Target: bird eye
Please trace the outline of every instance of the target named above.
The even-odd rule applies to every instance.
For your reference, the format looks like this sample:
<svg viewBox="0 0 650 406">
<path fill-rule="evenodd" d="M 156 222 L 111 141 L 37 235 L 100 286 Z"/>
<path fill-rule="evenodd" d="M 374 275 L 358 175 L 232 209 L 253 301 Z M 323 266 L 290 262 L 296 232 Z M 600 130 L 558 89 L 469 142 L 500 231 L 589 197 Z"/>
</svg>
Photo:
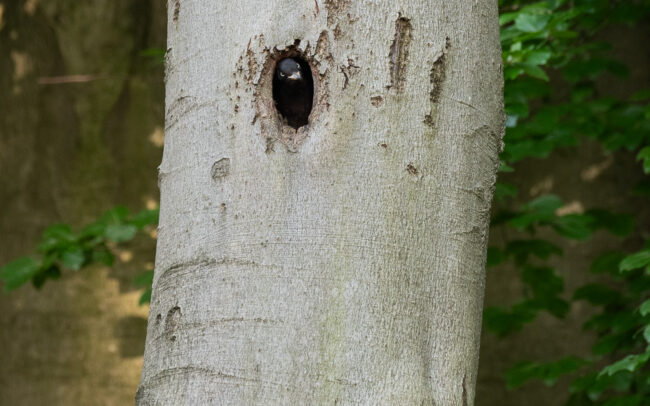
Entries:
<svg viewBox="0 0 650 406">
<path fill-rule="evenodd" d="M 276 65 L 272 83 L 274 104 L 284 121 L 290 126 L 297 129 L 307 124 L 310 112 L 312 108 L 314 88 L 312 73 L 308 62 L 301 58 L 297 57 L 281 59 Z"/>
</svg>

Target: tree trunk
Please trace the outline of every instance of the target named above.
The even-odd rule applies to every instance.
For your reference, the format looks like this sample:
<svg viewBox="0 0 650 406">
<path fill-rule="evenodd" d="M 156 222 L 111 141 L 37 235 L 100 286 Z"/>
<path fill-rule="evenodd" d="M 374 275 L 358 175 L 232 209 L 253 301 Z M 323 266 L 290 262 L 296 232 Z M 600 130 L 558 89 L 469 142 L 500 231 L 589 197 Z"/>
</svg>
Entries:
<svg viewBox="0 0 650 406">
<path fill-rule="evenodd" d="M 165 150 L 160 170 L 161 211 L 153 295 L 138 404 L 195 405 L 473 405 L 478 358 L 489 214 L 503 130 L 502 74 L 496 1 L 437 0 L 327 1 L 247 0 L 211 2 L 169 0 Z M 304 58 L 313 68 L 314 103 L 308 124 L 295 130 L 278 113 L 273 103 L 272 82 L 276 61 L 286 56 Z"/>
</svg>

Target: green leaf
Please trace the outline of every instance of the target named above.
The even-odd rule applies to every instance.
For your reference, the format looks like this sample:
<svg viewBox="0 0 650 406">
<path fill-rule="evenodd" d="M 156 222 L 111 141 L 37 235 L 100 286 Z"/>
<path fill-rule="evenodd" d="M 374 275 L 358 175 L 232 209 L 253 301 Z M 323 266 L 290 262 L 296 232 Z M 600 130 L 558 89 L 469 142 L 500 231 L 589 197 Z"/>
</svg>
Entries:
<svg viewBox="0 0 650 406">
<path fill-rule="evenodd" d="M 503 337 L 509 334 L 522 329 L 524 325 L 534 319 L 538 311 L 536 305 L 530 301 L 522 301 L 514 306 L 509 310 L 493 306 L 485 308 L 483 318 L 487 330 L 488 330 L 500 337 Z"/>
<path fill-rule="evenodd" d="M 496 247 L 488 247 L 487 252 L 487 256 L 486 267 L 492 267 L 497 265 L 503 262 L 507 258 L 503 251 Z"/>
<path fill-rule="evenodd" d="M 605 229 L 618 236 L 626 236 L 632 232 L 634 228 L 634 217 L 627 214 L 617 214 L 606 210 L 596 209 L 591 209 L 586 212 L 585 215 L 590 217 L 592 221 L 591 227 L 595 229 Z"/>
<path fill-rule="evenodd" d="M 68 268 L 76 271 L 81 268 L 85 261 L 85 256 L 84 251 L 81 247 L 77 246 L 75 247 L 70 247 L 64 251 L 61 257 L 61 261 L 64 266 Z"/>
<path fill-rule="evenodd" d="M 636 92 L 631 96 L 630 101 L 642 101 L 650 99 L 650 89 L 647 89 Z"/>
<path fill-rule="evenodd" d="M 133 285 L 139 287 L 151 287 L 153 280 L 154 275 L 154 271 L 153 270 L 149 270 L 141 273 L 133 280 Z"/>
<path fill-rule="evenodd" d="M 513 172 L 514 170 L 514 168 L 513 168 L 506 163 L 502 161 L 498 171 L 501 172 Z"/>
<path fill-rule="evenodd" d="M 141 296 L 138 303 L 140 305 L 142 305 L 146 303 L 150 303 L 151 299 L 152 291 L 151 289 L 146 289 Z"/>
<path fill-rule="evenodd" d="M 637 158 L 638 161 L 643 161 L 643 169 L 645 174 L 650 174 L 650 146 L 647 146 L 639 151 Z"/>
<path fill-rule="evenodd" d="M 519 65 L 524 73 L 528 74 L 532 77 L 546 81 L 550 80 L 549 79 L 549 78 L 545 71 L 537 65 L 535 65 L 527 63 L 524 63 Z"/>
<path fill-rule="evenodd" d="M 141 51 L 140 50 L 140 55 L 143 56 L 164 56 L 165 52 L 165 48 L 148 48 Z"/>
<path fill-rule="evenodd" d="M 105 230 L 107 225 L 104 222 L 98 221 L 87 226 L 82 229 L 79 235 L 81 239 L 93 239 L 97 237 L 103 237 Z"/>
<path fill-rule="evenodd" d="M 574 214 L 569 214 L 564 216 L 556 218 L 553 222 L 553 228 L 561 235 L 567 238 L 578 240 L 584 240 L 590 237 L 592 230 L 592 217 L 588 215 Z"/>
<path fill-rule="evenodd" d="M 526 32 L 538 32 L 544 29 L 547 25 L 551 17 L 548 15 L 531 14 L 521 13 L 516 17 L 515 22 L 515 27 L 521 31 Z"/>
<path fill-rule="evenodd" d="M 648 299 L 641 304 L 639 311 L 641 315 L 645 317 L 646 316 L 649 314 L 650 314 L 650 299 Z"/>
<path fill-rule="evenodd" d="M 602 312 L 593 316 L 587 321 L 584 323 L 583 328 L 586 330 L 594 330 L 599 333 L 610 332 L 625 332 L 635 330 L 637 325 L 641 323 L 642 319 L 638 313 L 626 310 L 621 312 L 609 311 Z"/>
<path fill-rule="evenodd" d="M 117 243 L 128 241 L 134 237 L 137 232 L 137 227 L 133 225 L 128 224 L 113 224 L 106 227 L 104 235 L 107 239 L 113 241 Z"/>
<path fill-rule="evenodd" d="M 610 335 L 601 336 L 591 348 L 593 354 L 600 356 L 606 355 L 618 350 L 623 346 L 625 339 L 620 335 Z"/>
<path fill-rule="evenodd" d="M 650 249 L 647 249 L 626 257 L 622 260 L 619 266 L 619 271 L 624 272 L 644 267 L 645 266 L 650 265 Z"/>
<path fill-rule="evenodd" d="M 636 92 L 631 96 L 630 101 L 642 101 L 650 99 L 650 89 L 644 89 L 646 90 L 641 90 Z"/>
<path fill-rule="evenodd" d="M 643 336 L 646 342 L 650 344 L 650 325 L 646 325 L 643 332 Z"/>
<path fill-rule="evenodd" d="M 616 374 L 617 372 L 624 371 L 634 372 L 635 371 L 646 363 L 650 357 L 650 351 L 642 354 L 629 355 L 622 359 L 602 369 L 599 376 L 606 375 L 610 376 Z"/>
<path fill-rule="evenodd" d="M 499 19 L 499 23 L 500 25 L 504 25 L 510 22 L 514 21 L 519 14 L 518 12 L 512 12 L 510 13 L 506 13 L 500 14 Z"/>
<path fill-rule="evenodd" d="M 71 230 L 69 225 L 63 224 L 56 224 L 48 227 L 42 234 L 42 240 L 37 249 L 40 252 L 45 253 L 58 248 L 64 247 L 76 241 L 75 237 Z"/>
<path fill-rule="evenodd" d="M 593 273 L 599 273 L 606 272 L 614 274 L 618 273 L 618 268 L 619 264 L 625 256 L 623 253 L 615 251 L 606 253 L 598 257 L 591 265 L 590 270 Z"/>
<path fill-rule="evenodd" d="M 509 220 L 509 223 L 514 227 L 521 230 L 531 226 L 536 222 L 548 222 L 555 218 L 555 211 L 563 205 L 562 199 L 554 195 L 544 195 L 533 200 L 522 206 L 521 213 L 518 213 Z"/>
<path fill-rule="evenodd" d="M 622 301 L 622 297 L 619 292 L 604 285 L 596 283 L 592 283 L 583 286 L 576 290 L 573 297 L 574 300 L 585 300 L 595 305 L 604 305 L 617 304 Z"/>
<path fill-rule="evenodd" d="M 3 290 L 7 292 L 11 291 L 19 287 L 31 279 L 35 275 L 39 272 L 39 263 L 34 259 L 30 257 L 21 257 L 0 268 L 0 277 L 4 282 Z"/>
<path fill-rule="evenodd" d="M 624 392 L 630 390 L 634 376 L 635 375 L 627 371 L 622 371 L 611 376 L 607 375 L 599 376 L 596 372 L 590 373 L 583 377 L 576 379 L 571 385 L 571 392 L 575 392 L 578 390 L 584 390 L 588 396 L 590 400 L 595 401 L 605 392 L 610 389 L 620 392 Z M 592 401 L 585 405 L 595 405 Z"/>
<path fill-rule="evenodd" d="M 102 249 L 97 249 L 92 252 L 92 262 L 101 263 L 108 266 L 112 266 L 114 262 L 114 258 L 113 254 L 104 247 L 100 248 Z"/>
<path fill-rule="evenodd" d="M 35 288 L 40 289 L 44 284 L 47 279 L 58 279 L 61 275 L 61 271 L 59 267 L 54 264 L 38 273 L 32 278 L 32 283 Z"/>
<path fill-rule="evenodd" d="M 554 268 L 544 267 L 526 266 L 522 271 L 522 281 L 531 287 L 535 293 L 542 295 L 562 293 L 563 288 L 563 279 L 556 275 Z"/>
<path fill-rule="evenodd" d="M 151 298 L 152 292 L 151 288 L 153 280 L 154 272 L 153 270 L 147 270 L 138 275 L 133 281 L 133 285 L 139 287 L 145 287 L 146 289 L 141 296 L 139 302 L 139 306 L 150 302 Z"/>
<path fill-rule="evenodd" d="M 543 381 L 548 386 L 552 386 L 563 375 L 574 372 L 589 362 L 574 356 L 569 356 L 554 362 L 544 363 L 535 363 L 528 361 L 522 361 L 506 371 L 505 376 L 508 389 L 514 389 L 533 379 L 538 379 Z"/>
<path fill-rule="evenodd" d="M 497 182 L 495 186 L 494 196 L 497 201 L 501 201 L 508 197 L 515 197 L 517 194 L 517 188 L 513 185 L 501 182 Z"/>
<path fill-rule="evenodd" d="M 597 400 L 601 395 L 604 392 L 611 388 L 615 389 L 616 391 L 623 392 L 629 390 L 633 379 L 633 374 L 626 371 L 623 371 L 612 376 L 605 375 L 600 376 L 595 372 L 589 373 L 586 375 L 575 379 L 570 388 L 570 392 L 575 394 L 583 391 L 588 395 L 589 401 L 585 403 L 570 404 L 574 406 L 582 405 L 587 406 L 595 405 L 592 401 Z"/>
<path fill-rule="evenodd" d="M 514 240 L 508 243 L 505 252 L 508 256 L 513 256 L 518 264 L 522 264 L 526 262 L 529 256 L 533 255 L 541 259 L 547 259 L 552 255 L 562 255 L 562 249 L 556 245 L 548 241 L 539 239 L 530 239 L 528 240 Z"/>
<path fill-rule="evenodd" d="M 134 225 L 139 228 L 149 225 L 154 225 L 158 224 L 159 212 L 158 208 L 151 210 L 143 210 L 138 213 L 131 219 L 130 223 Z"/>
<path fill-rule="evenodd" d="M 74 241 L 74 236 L 69 225 L 65 224 L 53 224 L 45 229 L 43 233 L 43 237 L 47 239 L 50 238 L 61 240 Z"/>
<path fill-rule="evenodd" d="M 533 51 L 528 54 L 526 60 L 527 63 L 533 65 L 542 65 L 546 64 L 551 57 L 552 53 L 546 50 L 540 50 L 538 51 Z"/>
<path fill-rule="evenodd" d="M 529 202 L 525 206 L 526 208 L 533 210 L 550 214 L 552 214 L 558 209 L 563 206 L 563 202 L 557 195 L 547 194 L 539 197 Z"/>
<path fill-rule="evenodd" d="M 554 269 L 547 267 L 543 267 L 525 266 L 522 271 L 522 281 L 532 290 L 533 296 L 533 302 L 537 308 L 546 310 L 558 318 L 564 317 L 569 309 L 568 303 L 557 296 L 563 291 L 563 279 L 556 274 Z"/>
<path fill-rule="evenodd" d="M 150 48 L 140 51 L 140 56 L 151 59 L 156 63 L 160 63 L 160 64 L 164 63 L 165 49 L 159 48 Z"/>
<path fill-rule="evenodd" d="M 97 223 L 110 224 L 115 224 L 124 223 L 127 218 L 129 213 L 128 209 L 124 206 L 117 206 L 103 213 L 97 221 Z"/>
</svg>

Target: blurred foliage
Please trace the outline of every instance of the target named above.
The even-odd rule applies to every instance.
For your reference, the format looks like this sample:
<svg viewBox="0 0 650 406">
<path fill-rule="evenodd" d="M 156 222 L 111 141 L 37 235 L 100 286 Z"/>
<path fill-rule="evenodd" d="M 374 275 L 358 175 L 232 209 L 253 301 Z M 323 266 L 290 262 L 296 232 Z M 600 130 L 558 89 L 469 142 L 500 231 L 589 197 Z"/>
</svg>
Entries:
<svg viewBox="0 0 650 406">
<path fill-rule="evenodd" d="M 42 238 L 33 255 L 19 258 L 0 268 L 0 278 L 3 282 L 3 292 L 9 292 L 30 281 L 36 288 L 40 288 L 49 279 L 57 279 L 61 277 L 62 270 L 77 271 L 95 264 L 113 265 L 115 257 L 110 247 L 130 241 L 136 236 L 138 231 L 148 226 L 155 226 L 158 222 L 158 210 L 144 210 L 134 215 L 130 215 L 126 207 L 118 206 L 102 214 L 99 218 L 76 233 L 67 224 L 57 224 L 49 226 L 42 234 Z M 150 295 L 150 285 L 148 276 L 153 271 L 148 271 L 143 276 L 136 279 L 136 286 L 145 287 L 146 291 L 141 299 L 141 303 L 147 302 Z"/>
<path fill-rule="evenodd" d="M 554 244 L 535 236 L 539 229 L 550 229 L 565 239 L 586 240 L 597 230 L 604 230 L 623 238 L 635 230 L 633 216 L 592 208 L 581 213 L 561 214 L 565 204 L 559 196 L 544 195 L 520 206 L 518 210 L 498 210 L 492 220 L 492 227 L 509 227 L 531 237 L 508 241 L 504 247 L 489 247 L 487 263 L 489 268 L 509 261 L 518 269 L 525 289 L 524 297 L 509 308 L 486 307 L 484 317 L 486 328 L 501 337 L 521 329 L 543 310 L 560 319 L 568 313 L 571 301 L 585 301 L 598 310 L 582 327 L 598 335 L 589 360 L 569 355 L 552 362 L 521 361 L 508 370 L 505 377 L 509 388 L 514 389 L 534 378 L 552 386 L 561 376 L 568 374 L 574 378 L 566 405 L 642 405 L 650 396 L 650 246 L 635 253 L 612 250 L 593 261 L 590 271 L 599 275 L 602 282 L 585 284 L 576 290 L 570 300 L 563 299 L 563 280 L 554 268 L 545 263 L 550 257 L 562 255 L 562 250 Z M 633 25 L 650 15 L 650 1 L 551 0 L 543 1 L 502 0 L 500 19 L 504 66 L 507 125 L 501 172 L 512 172 L 517 161 L 546 157 L 559 148 L 578 145 L 586 139 L 597 140 L 605 151 L 627 150 L 634 151 L 644 174 L 650 174 L 650 90 L 641 90 L 623 101 L 600 95 L 595 82 L 603 74 L 615 75 L 623 80 L 627 77 L 627 66 L 607 56 L 611 44 L 593 39 L 598 31 L 612 24 Z M 519 193 L 513 185 L 498 182 L 494 199 L 505 204 Z M 650 195 L 650 182 L 645 182 L 631 192 L 646 197 Z"/>
<path fill-rule="evenodd" d="M 523 328 L 543 311 L 562 319 L 569 311 L 571 302 L 585 301 L 598 311 L 582 326 L 599 336 L 588 360 L 568 354 L 554 362 L 521 361 L 506 372 L 507 385 L 511 390 L 537 378 L 550 386 L 567 373 L 573 378 L 567 405 L 641 405 L 650 393 L 650 241 L 638 252 L 625 252 L 621 249 L 605 252 L 593 262 L 589 271 L 606 281 L 582 286 L 566 299 L 563 277 L 546 261 L 564 254 L 559 246 L 536 235 L 540 229 L 549 229 L 562 238 L 579 241 L 587 240 L 599 229 L 623 238 L 635 231 L 634 217 L 593 207 L 580 213 L 561 214 L 565 203 L 558 195 L 543 195 L 521 205 L 515 210 L 497 210 L 493 217 L 491 227 L 510 227 L 519 236 L 500 247 L 488 247 L 487 268 L 507 263 L 513 264 L 519 272 L 525 290 L 523 298 L 509 308 L 487 307 L 484 316 L 486 329 L 500 336 L 505 336 Z M 650 0 L 499 0 L 505 83 L 504 96 L 507 116 L 505 142 L 500 173 L 513 172 L 519 160 L 547 158 L 556 149 L 577 146 L 586 139 L 596 140 L 607 151 L 625 150 L 634 152 L 643 173 L 650 174 L 650 90 L 642 90 L 622 100 L 600 95 L 596 86 L 597 79 L 605 73 L 624 79 L 628 76 L 627 66 L 609 57 L 611 44 L 593 39 L 600 30 L 612 24 L 634 25 L 650 15 Z M 30 281 L 38 288 L 47 280 L 59 278 L 63 270 L 75 271 L 99 263 L 112 266 L 114 258 L 110 245 L 129 242 L 140 229 L 157 224 L 157 211 L 145 211 L 130 217 L 126 208 L 118 207 L 104 214 L 95 222 L 75 234 L 68 225 L 55 225 L 46 229 L 34 255 L 18 259 L 0 268 L 0 275 L 5 291 L 10 291 Z M 496 184 L 495 200 L 505 206 L 518 195 L 517 187 L 501 181 Z M 148 270 L 134 278 L 134 285 L 146 289 L 139 303 L 150 301 L 153 271 Z M 165 51 L 148 48 L 141 55 L 162 64 Z M 629 194 L 650 197 L 650 180 L 646 179 Z"/>
</svg>

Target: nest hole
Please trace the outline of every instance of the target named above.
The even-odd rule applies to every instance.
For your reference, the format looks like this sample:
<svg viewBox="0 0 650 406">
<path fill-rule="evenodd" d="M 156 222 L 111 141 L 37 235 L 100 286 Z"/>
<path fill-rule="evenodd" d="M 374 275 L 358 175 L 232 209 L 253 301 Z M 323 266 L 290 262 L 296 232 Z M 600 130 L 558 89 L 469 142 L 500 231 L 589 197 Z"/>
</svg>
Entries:
<svg viewBox="0 0 650 406">
<path fill-rule="evenodd" d="M 274 69 L 272 85 L 272 93 L 275 107 L 278 112 L 286 124 L 297 130 L 301 127 L 308 124 L 313 105 L 314 91 L 314 80 L 312 74 L 312 70 L 308 62 L 299 55 L 291 55 L 277 60 Z"/>
</svg>

